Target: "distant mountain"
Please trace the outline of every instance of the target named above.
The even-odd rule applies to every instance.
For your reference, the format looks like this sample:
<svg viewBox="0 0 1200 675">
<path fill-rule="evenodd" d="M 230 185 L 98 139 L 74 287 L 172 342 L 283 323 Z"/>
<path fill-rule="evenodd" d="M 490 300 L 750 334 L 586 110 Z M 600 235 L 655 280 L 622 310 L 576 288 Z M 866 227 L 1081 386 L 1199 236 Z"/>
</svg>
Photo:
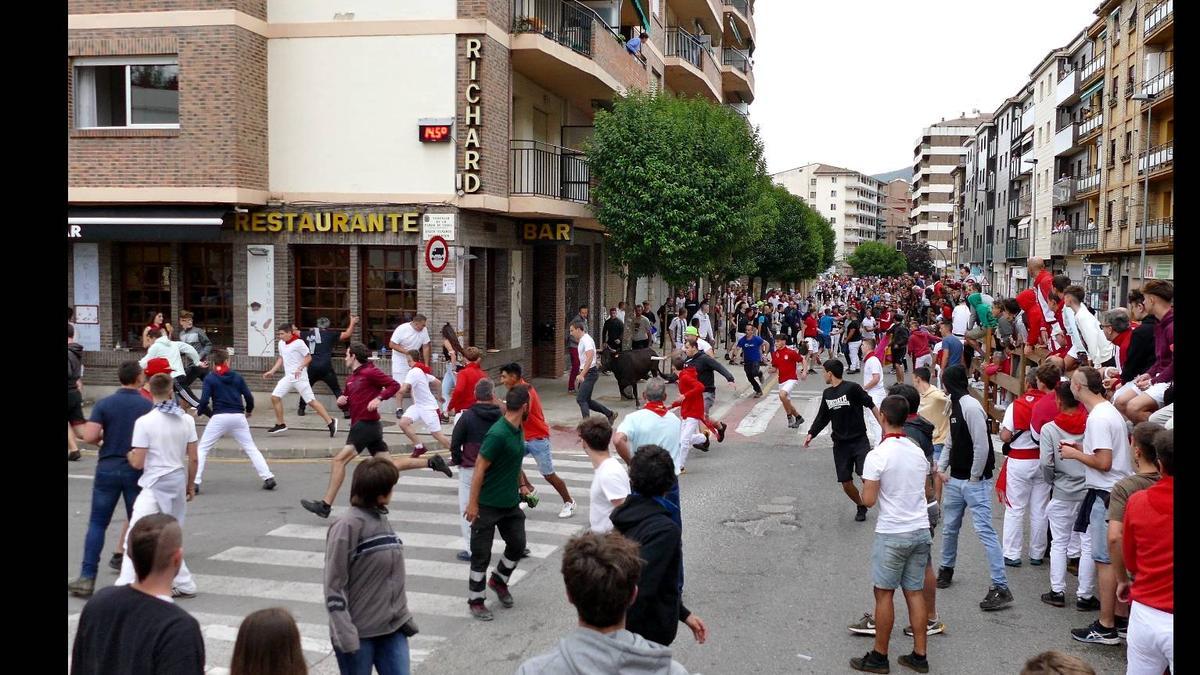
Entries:
<svg viewBox="0 0 1200 675">
<path fill-rule="evenodd" d="M 911 166 L 897 170 L 872 176 L 872 178 L 886 183 L 899 178 L 911 182 L 913 170 Z"/>
</svg>

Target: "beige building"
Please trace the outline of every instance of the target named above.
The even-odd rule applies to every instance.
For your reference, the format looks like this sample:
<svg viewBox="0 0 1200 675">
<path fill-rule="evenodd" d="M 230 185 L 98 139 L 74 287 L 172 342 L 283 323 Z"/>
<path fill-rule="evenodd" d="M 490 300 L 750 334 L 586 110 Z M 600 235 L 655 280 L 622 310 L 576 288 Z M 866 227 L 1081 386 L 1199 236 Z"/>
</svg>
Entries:
<svg viewBox="0 0 1200 675">
<path fill-rule="evenodd" d="M 829 221 L 836 234 L 835 266 L 845 269 L 844 262 L 862 242 L 878 240 L 880 220 L 883 216 L 883 205 L 885 184 L 869 176 L 853 170 L 826 164 L 815 163 L 773 174 L 773 180 L 801 198 Z"/>
<path fill-rule="evenodd" d="M 908 180 L 898 178 L 890 181 L 883 188 L 884 197 L 882 206 L 883 220 L 883 238 L 890 247 L 895 247 L 897 241 L 910 239 L 911 186 Z"/>
<path fill-rule="evenodd" d="M 910 234 L 916 241 L 924 242 L 948 255 L 952 250 L 954 235 L 951 220 L 953 213 L 952 193 L 954 188 L 951 173 L 966 154 L 962 144 L 973 135 L 978 125 L 988 120 L 991 116 L 981 116 L 977 110 L 969 117 L 964 114 L 959 118 L 941 121 L 924 129 L 914 148 L 914 172 L 912 180 L 912 208 L 910 214 Z M 948 263 L 935 253 L 935 266 L 944 267 Z"/>
</svg>

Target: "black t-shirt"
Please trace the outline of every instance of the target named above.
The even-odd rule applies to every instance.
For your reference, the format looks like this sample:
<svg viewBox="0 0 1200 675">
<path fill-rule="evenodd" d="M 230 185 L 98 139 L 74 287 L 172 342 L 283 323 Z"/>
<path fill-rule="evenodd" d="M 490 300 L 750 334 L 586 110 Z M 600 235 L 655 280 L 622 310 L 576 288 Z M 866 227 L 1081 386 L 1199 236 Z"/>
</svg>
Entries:
<svg viewBox="0 0 1200 675">
<path fill-rule="evenodd" d="M 312 365 L 319 365 L 331 363 L 333 351 L 339 341 L 341 331 L 330 329 L 319 329 L 320 341 L 319 343 L 314 340 L 309 340 L 309 345 L 312 356 Z"/>
<path fill-rule="evenodd" d="M 859 341 L 861 338 L 860 323 L 858 320 L 852 320 L 847 323 L 845 331 L 844 341 L 848 343 Z"/>
<path fill-rule="evenodd" d="M 874 402 L 862 386 L 857 383 L 843 380 L 840 384 L 826 388 L 822 394 L 822 399 L 817 416 L 811 425 L 808 433 L 814 437 L 818 435 L 828 423 L 832 423 L 832 439 L 835 445 L 842 445 L 862 441 L 867 441 L 864 408 L 874 409 Z"/>
<path fill-rule="evenodd" d="M 695 315 L 699 309 L 699 302 L 695 300 L 687 300 L 684 306 L 687 311 L 687 317 L 690 323 L 691 318 L 695 316 Z"/>
<path fill-rule="evenodd" d="M 737 333 L 746 333 L 746 327 L 750 321 L 745 314 L 739 314 L 737 321 Z"/>
<path fill-rule="evenodd" d="M 72 653 L 71 675 L 120 673 L 124 675 L 204 675 L 205 651 L 199 624 L 196 619 L 175 604 L 147 594 L 128 586 L 111 586 L 96 592 L 82 610 Z"/>
<path fill-rule="evenodd" d="M 893 345 L 893 350 L 898 351 L 906 350 L 910 332 L 902 323 L 895 323 L 889 330 L 891 337 L 891 345 Z"/>
</svg>

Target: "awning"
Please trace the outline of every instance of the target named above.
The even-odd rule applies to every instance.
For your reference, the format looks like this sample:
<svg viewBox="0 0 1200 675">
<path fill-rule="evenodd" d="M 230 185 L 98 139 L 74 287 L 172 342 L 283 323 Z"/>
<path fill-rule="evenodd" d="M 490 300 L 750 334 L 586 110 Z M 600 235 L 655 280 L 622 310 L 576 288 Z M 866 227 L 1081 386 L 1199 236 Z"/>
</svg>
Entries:
<svg viewBox="0 0 1200 675">
<path fill-rule="evenodd" d="M 1022 227 L 1030 224 L 1031 220 L 1031 217 L 1027 216 L 1018 221 L 1018 227 Z"/>
<path fill-rule="evenodd" d="M 631 0 L 634 8 L 640 20 L 644 30 L 648 35 L 652 36 L 651 29 L 651 23 L 648 15 L 644 9 L 643 9 L 641 0 Z"/>
<path fill-rule="evenodd" d="M 218 239 L 224 217 L 232 208 L 226 205 L 213 206 L 119 206 L 84 206 L 68 208 L 67 239 L 73 241 L 209 241 Z"/>
</svg>

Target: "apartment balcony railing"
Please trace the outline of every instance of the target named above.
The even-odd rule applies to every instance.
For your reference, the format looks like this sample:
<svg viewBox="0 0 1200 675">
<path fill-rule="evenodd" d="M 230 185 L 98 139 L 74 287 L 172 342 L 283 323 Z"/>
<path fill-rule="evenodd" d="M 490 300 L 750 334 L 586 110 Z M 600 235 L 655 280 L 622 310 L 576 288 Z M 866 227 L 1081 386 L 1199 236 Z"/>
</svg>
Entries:
<svg viewBox="0 0 1200 675">
<path fill-rule="evenodd" d="M 1070 232 L 1070 248 L 1073 253 L 1077 253 L 1081 251 L 1087 251 L 1098 250 L 1099 246 L 1099 229 L 1092 228 L 1084 230 L 1075 230 Z"/>
<path fill-rule="evenodd" d="M 698 69 L 703 70 L 702 53 L 705 49 L 697 39 L 687 31 L 681 28 L 671 28 L 666 31 L 666 45 L 665 56 L 675 56 L 689 62 Z"/>
<path fill-rule="evenodd" d="M 1125 87 L 1125 97 L 1128 98 L 1132 96 L 1134 92 L 1134 88 L 1135 86 L 1133 80 L 1127 80 Z"/>
<path fill-rule="evenodd" d="M 1101 53 L 1082 66 L 1080 70 L 1080 78 L 1079 87 L 1085 87 L 1090 84 L 1095 77 L 1103 74 L 1105 65 L 1105 54 Z"/>
<path fill-rule="evenodd" d="M 562 0 L 514 0 L 513 33 L 533 33 L 540 34 L 589 58 L 592 56 L 592 37 L 597 21 L 596 15 L 590 10 L 573 2 Z"/>
<path fill-rule="evenodd" d="M 1148 165 L 1150 173 L 1152 174 L 1165 169 L 1173 167 L 1173 140 L 1150 149 L 1149 153 L 1142 151 L 1139 156 L 1138 174 L 1144 174 Z"/>
<path fill-rule="evenodd" d="M 1149 38 L 1161 28 L 1165 27 L 1169 21 L 1173 21 L 1173 0 L 1165 0 L 1148 11 L 1144 19 L 1144 38 Z"/>
<path fill-rule="evenodd" d="M 1075 191 L 1077 196 L 1081 198 L 1099 190 L 1100 178 L 1100 172 L 1097 168 L 1092 173 L 1084 175 L 1076 179 Z"/>
<path fill-rule="evenodd" d="M 749 55 L 745 52 L 737 49 L 729 48 L 722 49 L 722 64 L 726 66 L 731 66 L 744 73 L 749 74 L 751 70 L 751 61 Z"/>
<path fill-rule="evenodd" d="M 1064 177 L 1056 181 L 1053 186 L 1053 206 L 1057 207 L 1071 204 L 1078 201 L 1077 196 L 1076 182 L 1074 178 L 1068 177 Z"/>
<path fill-rule="evenodd" d="M 724 0 L 723 3 L 726 6 L 731 6 L 739 12 L 745 17 L 749 18 L 751 15 L 750 8 L 748 0 Z"/>
<path fill-rule="evenodd" d="M 1065 230 L 1066 231 L 1055 232 L 1051 234 L 1050 243 L 1050 255 L 1053 257 L 1065 257 L 1070 254 L 1071 249 L 1070 244 L 1071 231 Z"/>
<path fill-rule="evenodd" d="M 591 197 L 590 186 L 591 182 L 590 167 L 584 154 L 576 150 L 530 140 L 511 140 L 510 144 L 511 166 L 511 195 L 533 195 L 589 204 Z"/>
<path fill-rule="evenodd" d="M 1153 245 L 1169 244 L 1173 243 L 1173 217 L 1163 219 L 1152 219 L 1144 228 L 1142 223 L 1137 224 L 1134 230 L 1133 243 L 1140 246 L 1144 236 L 1148 246 Z"/>
<path fill-rule="evenodd" d="M 1016 260 L 1027 259 L 1029 256 L 1029 245 L 1030 241 L 1028 237 L 1022 238 L 1010 238 L 1006 243 L 1006 258 L 1009 260 Z"/>
<path fill-rule="evenodd" d="M 1143 93 L 1161 99 L 1173 93 L 1173 82 L 1174 68 L 1170 67 L 1151 78 L 1144 83 L 1142 89 Z M 1143 101 L 1143 108 L 1148 105 L 1152 104 L 1152 101 Z"/>
<path fill-rule="evenodd" d="M 732 110 L 744 118 L 748 118 L 749 111 L 747 105 L 743 103 L 725 103 L 725 107 Z"/>
<path fill-rule="evenodd" d="M 1030 215 L 1032 203 L 1032 192 L 1027 189 L 1022 191 L 1015 197 L 1009 200 L 1008 207 L 1008 219 L 1013 220 Z"/>
</svg>

